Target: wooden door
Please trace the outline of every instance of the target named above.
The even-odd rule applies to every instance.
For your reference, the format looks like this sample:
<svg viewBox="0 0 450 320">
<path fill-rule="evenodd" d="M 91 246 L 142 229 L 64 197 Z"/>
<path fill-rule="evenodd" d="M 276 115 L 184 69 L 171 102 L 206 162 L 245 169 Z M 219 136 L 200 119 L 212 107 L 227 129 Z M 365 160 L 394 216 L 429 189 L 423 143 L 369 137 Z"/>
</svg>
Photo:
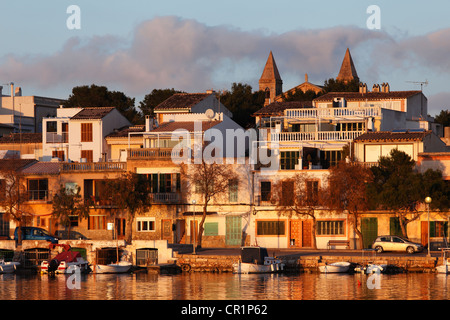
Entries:
<svg viewBox="0 0 450 320">
<path fill-rule="evenodd" d="M 122 218 L 116 218 L 115 221 L 115 225 L 117 237 L 120 241 L 121 240 L 125 239 L 126 231 L 126 219 Z"/>
<path fill-rule="evenodd" d="M 178 219 L 176 222 L 176 236 L 175 243 L 185 244 L 186 242 L 186 236 L 185 238 L 186 230 L 186 221 L 181 219 Z"/>
<path fill-rule="evenodd" d="M 374 240 L 377 238 L 378 234 L 378 227 L 377 218 L 361 218 L 361 230 L 363 237 L 363 247 L 366 248 L 370 248 Z"/>
<path fill-rule="evenodd" d="M 226 219 L 226 225 L 225 244 L 228 246 L 239 246 L 241 245 L 242 233 L 242 229 L 241 224 L 242 218 L 239 216 L 227 216 Z"/>
<path fill-rule="evenodd" d="M 428 221 L 421 221 L 421 243 L 424 247 L 425 246 L 428 244 L 428 231 L 429 233 Z"/>
<path fill-rule="evenodd" d="M 303 220 L 302 223 L 302 247 L 312 247 L 312 220 Z"/>
<path fill-rule="evenodd" d="M 290 247 L 301 247 L 302 245 L 302 221 L 300 220 L 290 220 Z"/>
</svg>

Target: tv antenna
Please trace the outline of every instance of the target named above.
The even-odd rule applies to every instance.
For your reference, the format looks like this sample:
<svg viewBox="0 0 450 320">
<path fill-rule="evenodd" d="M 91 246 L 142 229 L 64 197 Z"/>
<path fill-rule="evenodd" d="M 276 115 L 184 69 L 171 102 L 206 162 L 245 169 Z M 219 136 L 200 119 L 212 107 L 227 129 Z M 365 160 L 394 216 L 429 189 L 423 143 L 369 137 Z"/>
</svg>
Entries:
<svg viewBox="0 0 450 320">
<path fill-rule="evenodd" d="M 421 91 L 423 91 L 423 86 L 427 86 L 428 85 L 428 81 L 426 79 L 424 82 L 416 81 L 407 81 L 408 83 L 419 84 L 421 87 Z"/>
</svg>

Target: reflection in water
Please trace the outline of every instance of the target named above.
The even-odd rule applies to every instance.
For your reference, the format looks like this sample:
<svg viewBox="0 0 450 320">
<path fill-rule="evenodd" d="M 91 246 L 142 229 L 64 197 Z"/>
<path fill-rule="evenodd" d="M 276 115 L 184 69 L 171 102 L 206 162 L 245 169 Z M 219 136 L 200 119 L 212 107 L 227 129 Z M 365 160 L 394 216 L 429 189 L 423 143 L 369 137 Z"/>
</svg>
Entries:
<svg viewBox="0 0 450 320">
<path fill-rule="evenodd" d="M 8 274 L 0 275 L 0 299 L 5 300 L 114 300 L 118 299 L 123 300 L 370 300 L 374 299 L 391 300 L 444 300 L 449 298 L 449 276 L 442 274 L 414 274 L 378 275 L 379 289 L 367 287 L 367 280 L 369 276 L 362 274 L 349 275 L 345 274 L 309 274 L 281 275 L 275 274 L 253 275 L 237 275 L 229 273 L 196 273 L 172 275 L 157 275 L 142 273 L 134 274 L 90 274 L 81 276 L 81 289 L 69 289 L 67 285 L 68 275 L 49 276 L 45 275 L 22 275 Z"/>
</svg>

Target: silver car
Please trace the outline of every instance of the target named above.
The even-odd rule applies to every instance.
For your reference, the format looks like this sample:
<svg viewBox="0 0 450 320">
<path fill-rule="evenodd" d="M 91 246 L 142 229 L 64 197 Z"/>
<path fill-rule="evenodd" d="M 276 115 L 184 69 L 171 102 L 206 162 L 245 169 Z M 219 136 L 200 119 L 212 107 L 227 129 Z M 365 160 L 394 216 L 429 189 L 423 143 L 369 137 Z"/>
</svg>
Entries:
<svg viewBox="0 0 450 320">
<path fill-rule="evenodd" d="M 399 251 L 406 252 L 410 254 L 417 252 L 421 252 L 424 248 L 422 244 L 412 242 L 408 240 L 398 236 L 385 235 L 383 236 L 378 236 L 374 242 L 373 241 L 372 248 L 374 249 L 379 253 L 386 251 Z"/>
</svg>

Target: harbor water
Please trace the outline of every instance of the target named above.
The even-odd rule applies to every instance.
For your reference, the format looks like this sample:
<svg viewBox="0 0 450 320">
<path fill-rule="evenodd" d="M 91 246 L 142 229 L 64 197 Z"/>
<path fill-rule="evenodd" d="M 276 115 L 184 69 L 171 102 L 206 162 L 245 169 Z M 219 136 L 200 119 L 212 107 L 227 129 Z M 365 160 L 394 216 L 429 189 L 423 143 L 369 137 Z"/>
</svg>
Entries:
<svg viewBox="0 0 450 320">
<path fill-rule="evenodd" d="M 229 273 L 205 273 L 196 272 L 171 275 L 165 275 L 141 273 L 125 274 L 84 274 L 74 280 L 68 275 L 40 275 L 6 274 L 0 275 L 0 300 L 180 300 L 184 301 L 193 300 L 199 301 L 206 300 L 329 300 L 449 300 L 450 275 L 430 273 L 377 274 L 373 275 L 357 274 L 329 274 L 311 273 L 289 274 L 260 274 L 240 275 Z"/>
</svg>

